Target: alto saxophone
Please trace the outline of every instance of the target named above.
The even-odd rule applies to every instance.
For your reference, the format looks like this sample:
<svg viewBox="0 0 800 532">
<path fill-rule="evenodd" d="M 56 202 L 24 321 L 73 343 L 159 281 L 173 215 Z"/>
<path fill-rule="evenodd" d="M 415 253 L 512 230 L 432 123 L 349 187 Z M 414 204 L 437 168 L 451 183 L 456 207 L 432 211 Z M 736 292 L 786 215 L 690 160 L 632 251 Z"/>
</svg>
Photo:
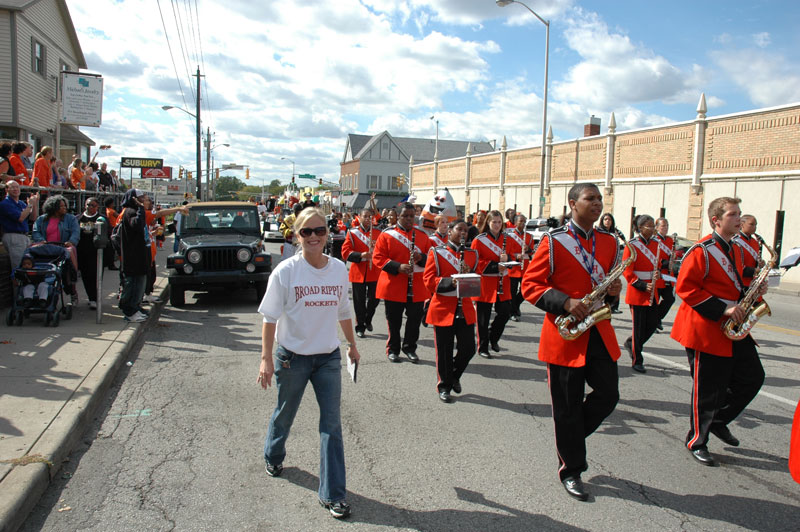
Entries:
<svg viewBox="0 0 800 532">
<path fill-rule="evenodd" d="M 575 340 L 597 323 L 611 318 L 611 311 L 609 305 L 605 304 L 580 321 L 572 313 L 555 318 L 555 324 L 562 338 L 566 340 Z M 624 271 L 630 265 L 636 260 L 637 253 L 632 243 L 628 242 L 625 245 L 630 254 L 629 258 L 621 263 L 605 277 L 605 279 L 588 294 L 581 299 L 581 303 L 590 308 L 604 298 L 610 286 Z"/>
<path fill-rule="evenodd" d="M 722 328 L 726 337 L 734 341 L 742 339 L 748 335 L 753 327 L 763 315 L 771 316 L 771 310 L 766 301 L 762 300 L 760 303 L 756 304 L 760 287 L 766 280 L 771 270 L 774 266 L 777 258 L 776 252 L 761 239 L 762 246 L 767 249 L 771 256 L 770 260 L 759 272 L 758 276 L 752 281 L 750 286 L 745 295 L 738 304 L 745 311 L 745 317 L 741 324 L 737 323 L 731 318 L 724 323 Z"/>
</svg>

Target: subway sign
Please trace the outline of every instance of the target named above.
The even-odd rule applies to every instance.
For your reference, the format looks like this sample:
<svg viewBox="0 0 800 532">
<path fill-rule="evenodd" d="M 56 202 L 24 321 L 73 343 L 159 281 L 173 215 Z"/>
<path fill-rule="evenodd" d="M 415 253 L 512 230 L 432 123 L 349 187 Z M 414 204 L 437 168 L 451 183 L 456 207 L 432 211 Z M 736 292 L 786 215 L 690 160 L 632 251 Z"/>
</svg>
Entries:
<svg viewBox="0 0 800 532">
<path fill-rule="evenodd" d="M 121 168 L 154 168 L 161 169 L 163 166 L 163 159 L 141 158 L 123 157 L 121 160 Z"/>
</svg>

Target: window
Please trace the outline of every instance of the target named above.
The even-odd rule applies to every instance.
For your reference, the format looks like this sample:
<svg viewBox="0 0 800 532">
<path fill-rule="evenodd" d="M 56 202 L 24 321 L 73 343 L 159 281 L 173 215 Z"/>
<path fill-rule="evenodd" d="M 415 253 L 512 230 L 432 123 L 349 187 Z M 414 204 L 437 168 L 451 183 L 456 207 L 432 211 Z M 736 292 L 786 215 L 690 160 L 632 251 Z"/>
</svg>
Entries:
<svg viewBox="0 0 800 532">
<path fill-rule="evenodd" d="M 44 77 L 46 74 L 46 48 L 38 41 L 34 39 L 32 41 L 32 69 L 34 73 L 37 73 Z"/>
<path fill-rule="evenodd" d="M 379 190 L 380 186 L 380 176 L 374 175 L 369 175 L 368 178 L 368 183 L 367 188 L 370 190 Z"/>
<path fill-rule="evenodd" d="M 389 178 L 388 189 L 393 191 L 402 189 L 401 188 L 401 186 L 398 186 L 398 177 L 400 176 L 390 176 Z"/>
</svg>

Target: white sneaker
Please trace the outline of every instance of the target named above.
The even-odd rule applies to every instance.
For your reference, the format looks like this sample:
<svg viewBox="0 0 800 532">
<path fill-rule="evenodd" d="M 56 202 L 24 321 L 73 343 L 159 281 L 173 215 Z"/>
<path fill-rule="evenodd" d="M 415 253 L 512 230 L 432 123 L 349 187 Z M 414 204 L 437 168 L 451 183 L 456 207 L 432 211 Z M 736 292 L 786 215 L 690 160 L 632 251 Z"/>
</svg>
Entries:
<svg viewBox="0 0 800 532">
<path fill-rule="evenodd" d="M 88 304 L 89 308 L 92 309 L 97 309 L 97 303 L 94 301 L 89 301 Z"/>
<path fill-rule="evenodd" d="M 147 320 L 148 319 L 145 315 L 138 311 L 137 312 L 130 316 L 125 316 L 124 319 L 125 321 L 134 323 L 143 322 Z"/>
<path fill-rule="evenodd" d="M 162 302 L 162 300 L 158 297 L 151 294 L 150 295 L 146 295 L 143 297 L 143 301 L 149 303 L 157 304 Z"/>
</svg>

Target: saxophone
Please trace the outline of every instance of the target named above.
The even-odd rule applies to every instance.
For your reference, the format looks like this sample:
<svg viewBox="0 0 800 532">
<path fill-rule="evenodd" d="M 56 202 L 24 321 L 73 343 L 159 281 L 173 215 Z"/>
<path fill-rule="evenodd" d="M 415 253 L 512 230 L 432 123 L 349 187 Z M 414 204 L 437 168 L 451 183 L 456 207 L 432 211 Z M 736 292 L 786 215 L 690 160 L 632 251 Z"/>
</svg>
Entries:
<svg viewBox="0 0 800 532">
<path fill-rule="evenodd" d="M 761 239 L 762 246 L 767 249 L 771 256 L 770 261 L 760 270 L 758 275 L 751 283 L 749 288 L 744 296 L 738 304 L 745 312 L 745 317 L 741 325 L 730 318 L 725 322 L 722 328 L 725 336 L 731 340 L 740 340 L 747 336 L 752 328 L 763 315 L 771 316 L 771 310 L 767 302 L 762 300 L 760 303 L 756 304 L 759 290 L 761 286 L 766 280 L 777 259 L 776 252 Z"/>
<path fill-rule="evenodd" d="M 597 323 L 611 318 L 611 309 L 607 304 L 592 312 L 581 322 L 572 314 L 562 315 L 555 319 L 555 324 L 562 338 L 566 340 L 575 340 Z M 637 253 L 634 247 L 629 241 L 625 245 L 630 254 L 629 258 L 621 263 L 607 275 L 603 281 L 594 288 L 592 292 L 583 297 L 581 301 L 584 305 L 590 308 L 604 298 L 610 286 L 624 271 L 630 265 L 636 260 Z"/>
<path fill-rule="evenodd" d="M 676 260 L 676 253 L 675 253 L 678 234 L 673 232 L 672 239 L 673 237 L 673 242 L 671 251 L 670 256 L 668 270 L 668 275 L 674 275 L 674 268 Z"/>
</svg>

